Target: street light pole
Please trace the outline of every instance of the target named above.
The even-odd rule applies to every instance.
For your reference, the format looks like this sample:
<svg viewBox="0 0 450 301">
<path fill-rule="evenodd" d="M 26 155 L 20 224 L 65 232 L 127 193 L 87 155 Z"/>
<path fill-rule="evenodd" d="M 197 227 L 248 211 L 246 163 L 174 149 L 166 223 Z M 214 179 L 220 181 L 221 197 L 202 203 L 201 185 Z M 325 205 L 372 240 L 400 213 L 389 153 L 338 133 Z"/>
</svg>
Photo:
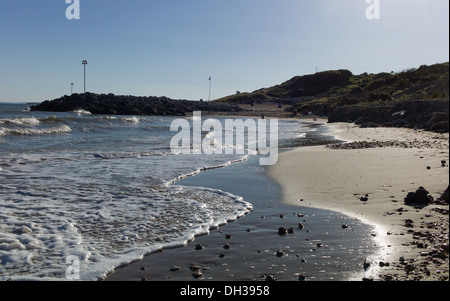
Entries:
<svg viewBox="0 0 450 301">
<path fill-rule="evenodd" d="M 209 79 L 209 95 L 208 102 L 210 102 L 211 98 L 211 76 Z"/>
<path fill-rule="evenodd" d="M 84 93 L 86 93 L 86 65 L 88 64 L 87 60 L 83 60 L 82 64 L 84 65 Z"/>
<path fill-rule="evenodd" d="M 74 83 L 71 83 L 71 95 L 73 95 L 73 89 Z"/>
</svg>

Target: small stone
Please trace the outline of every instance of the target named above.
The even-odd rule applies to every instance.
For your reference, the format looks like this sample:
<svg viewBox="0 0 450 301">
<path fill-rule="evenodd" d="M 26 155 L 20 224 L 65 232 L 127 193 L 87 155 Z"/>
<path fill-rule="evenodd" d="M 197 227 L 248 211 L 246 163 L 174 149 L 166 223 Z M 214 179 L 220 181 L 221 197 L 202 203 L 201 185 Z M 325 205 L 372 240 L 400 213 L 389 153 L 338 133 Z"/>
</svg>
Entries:
<svg viewBox="0 0 450 301">
<path fill-rule="evenodd" d="M 411 271 L 415 270 L 415 266 L 412 264 L 407 264 L 405 267 L 405 271 L 409 273 L 409 272 L 413 272 Z"/>
<path fill-rule="evenodd" d="M 342 229 L 346 229 L 350 227 L 349 226 L 345 224 L 342 224 Z"/>
<path fill-rule="evenodd" d="M 225 256 L 225 254 L 221 253 L 220 255 L 219 253 L 219 258 L 224 258 Z"/>
<path fill-rule="evenodd" d="M 141 266 L 140 270 L 143 271 L 144 271 L 148 268 L 145 266 Z"/>
<path fill-rule="evenodd" d="M 323 246 L 323 243 L 317 243 L 317 247 L 319 247 L 319 248 Z"/>
<path fill-rule="evenodd" d="M 299 223 L 299 229 L 303 229 L 304 227 L 305 226 L 301 223 Z"/>
<path fill-rule="evenodd" d="M 174 266 L 170 268 L 170 271 L 173 272 L 181 270 L 181 267 L 179 266 Z"/>
<path fill-rule="evenodd" d="M 367 270 L 370 266 L 370 262 L 369 262 L 365 260 L 364 261 L 363 266 L 364 270 Z"/>
<path fill-rule="evenodd" d="M 195 247 L 195 250 L 201 250 L 205 248 L 201 245 L 201 244 L 197 244 Z"/>
<path fill-rule="evenodd" d="M 306 279 L 306 275 L 302 274 L 301 276 L 300 274 L 298 280 L 301 281 L 305 281 Z"/>
<path fill-rule="evenodd" d="M 285 253 L 281 250 L 279 250 L 276 252 L 276 256 L 278 257 L 282 257 L 284 254 Z"/>
<path fill-rule="evenodd" d="M 231 239 L 232 237 L 232 235 L 228 234 L 224 237 L 226 237 L 226 239 Z"/>
<path fill-rule="evenodd" d="M 191 271 L 201 270 L 200 269 L 202 268 L 200 266 L 192 264 L 193 265 L 189 265 L 191 266 L 189 267 Z"/>
<path fill-rule="evenodd" d="M 386 281 L 393 281 L 397 280 L 396 277 L 391 274 L 386 274 L 388 275 L 382 275 L 383 279 Z"/>
<path fill-rule="evenodd" d="M 202 277 L 203 275 L 200 269 L 196 270 L 195 270 L 192 275 L 193 275 L 194 278 L 198 278 L 197 279 Z"/>
<path fill-rule="evenodd" d="M 285 217 L 284 214 L 280 214 L 280 218 L 284 218 Z"/>
<path fill-rule="evenodd" d="M 294 232 L 293 226 L 292 228 L 291 226 L 288 230 L 289 235 L 290 234 L 293 234 Z"/>
<path fill-rule="evenodd" d="M 230 249 L 231 245 L 230 247 L 230 244 L 227 243 L 222 247 L 227 250 Z"/>
<path fill-rule="evenodd" d="M 405 219 L 405 226 L 408 227 L 413 227 L 413 220 L 412 220 L 408 218 L 409 219 Z"/>
<path fill-rule="evenodd" d="M 280 236 L 285 235 L 286 235 L 287 231 L 286 229 L 287 228 L 281 227 L 278 229 L 278 233 Z"/>
<path fill-rule="evenodd" d="M 276 281 L 276 278 L 272 275 L 266 275 L 265 280 L 268 281 Z"/>
<path fill-rule="evenodd" d="M 304 217 L 304 214 L 300 214 L 300 213 L 296 216 L 300 217 Z"/>
</svg>

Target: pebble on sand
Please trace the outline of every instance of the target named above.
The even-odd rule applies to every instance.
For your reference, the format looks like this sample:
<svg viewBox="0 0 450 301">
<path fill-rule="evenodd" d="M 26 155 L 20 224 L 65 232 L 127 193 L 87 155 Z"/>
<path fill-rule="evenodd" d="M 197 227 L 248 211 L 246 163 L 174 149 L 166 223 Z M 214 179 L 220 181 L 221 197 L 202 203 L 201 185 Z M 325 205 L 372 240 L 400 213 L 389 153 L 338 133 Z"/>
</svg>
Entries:
<svg viewBox="0 0 450 301">
<path fill-rule="evenodd" d="M 196 270 L 195 270 L 192 275 L 193 275 L 194 278 L 201 278 L 203 275 L 200 269 Z"/>
<path fill-rule="evenodd" d="M 179 266 L 174 266 L 170 268 L 170 271 L 173 272 L 181 270 L 181 267 Z"/>
</svg>

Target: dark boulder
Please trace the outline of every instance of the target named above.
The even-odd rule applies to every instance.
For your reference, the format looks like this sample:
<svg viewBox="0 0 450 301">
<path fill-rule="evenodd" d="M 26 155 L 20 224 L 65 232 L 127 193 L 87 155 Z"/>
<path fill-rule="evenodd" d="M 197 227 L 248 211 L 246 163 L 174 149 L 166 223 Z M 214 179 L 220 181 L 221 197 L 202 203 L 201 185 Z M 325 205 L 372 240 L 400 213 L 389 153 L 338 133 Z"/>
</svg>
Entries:
<svg viewBox="0 0 450 301">
<path fill-rule="evenodd" d="M 434 199 L 424 187 L 419 187 L 419 189 L 414 192 L 409 192 L 407 196 L 405 197 L 404 201 L 406 205 L 426 205 L 430 204 L 434 202 Z"/>
<path fill-rule="evenodd" d="M 449 187 L 447 187 L 447 188 L 441 196 L 437 199 L 435 203 L 441 205 L 448 205 L 449 203 Z"/>
</svg>

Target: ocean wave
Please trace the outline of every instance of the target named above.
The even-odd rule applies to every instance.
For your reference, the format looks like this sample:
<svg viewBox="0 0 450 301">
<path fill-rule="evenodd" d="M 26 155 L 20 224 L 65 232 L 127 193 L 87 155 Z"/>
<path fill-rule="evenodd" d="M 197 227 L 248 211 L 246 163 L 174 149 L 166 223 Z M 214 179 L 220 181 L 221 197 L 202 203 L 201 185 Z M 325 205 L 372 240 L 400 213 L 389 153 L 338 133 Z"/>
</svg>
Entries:
<svg viewBox="0 0 450 301">
<path fill-rule="evenodd" d="M 77 110 L 72 111 L 72 113 L 75 113 L 80 116 L 81 115 L 91 115 L 91 112 L 90 112 L 86 110 L 81 109 L 77 109 Z"/>
<path fill-rule="evenodd" d="M 34 128 L 24 128 L 20 129 L 14 128 L 15 129 L 9 128 L 0 128 L 0 135 L 10 135 L 21 136 L 36 135 L 57 134 L 70 133 L 72 130 L 69 126 L 65 125 L 61 125 L 61 126 L 49 128 L 40 129 Z"/>
<path fill-rule="evenodd" d="M 11 125 L 15 125 L 22 126 L 20 125 L 30 126 L 34 126 L 40 124 L 40 120 L 34 117 L 26 117 L 24 118 L 5 119 L 1 119 L 0 122 L 0 124 Z"/>
<path fill-rule="evenodd" d="M 66 120 L 67 118 L 62 117 L 58 117 L 54 115 L 44 118 L 40 118 L 39 121 L 45 123 L 51 123 L 62 122 Z"/>
<path fill-rule="evenodd" d="M 219 190 L 197 187 L 174 186 L 158 190 L 142 187 L 126 187 L 111 185 L 79 186 L 70 188 L 56 185 L 50 187 L 38 186 L 30 188 L 29 194 L 18 193 L 16 185 L 8 184 L 0 192 L 3 200 L 0 204 L 0 218 L 4 226 L 0 227 L 0 256 L 2 260 L 0 267 L 0 280 L 4 280 L 14 274 L 14 280 L 29 279 L 65 279 L 68 266 L 64 260 L 69 256 L 76 256 L 80 261 L 80 280 L 98 280 L 118 266 L 135 261 L 145 255 L 163 248 L 182 246 L 199 235 L 207 234 L 211 230 L 245 215 L 252 209 L 252 205 L 246 202 L 240 197 Z"/>
<path fill-rule="evenodd" d="M 120 119 L 120 120 L 125 122 L 132 123 L 136 124 L 140 122 L 140 118 L 134 117 L 123 117 L 121 118 Z"/>
<path fill-rule="evenodd" d="M 170 152 L 160 152 L 154 151 L 156 152 L 132 152 L 112 153 L 95 153 L 92 155 L 96 158 L 101 159 L 115 159 L 134 158 L 138 158 L 154 156 L 165 156 L 172 155 L 172 153 Z"/>
</svg>

